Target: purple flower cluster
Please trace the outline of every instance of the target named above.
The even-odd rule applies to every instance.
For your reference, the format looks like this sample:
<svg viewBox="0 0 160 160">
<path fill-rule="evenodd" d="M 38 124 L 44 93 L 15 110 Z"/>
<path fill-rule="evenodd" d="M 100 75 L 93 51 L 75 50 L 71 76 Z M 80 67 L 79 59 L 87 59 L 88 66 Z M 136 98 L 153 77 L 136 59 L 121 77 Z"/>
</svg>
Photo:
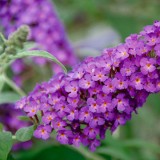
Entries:
<svg viewBox="0 0 160 160">
<path fill-rule="evenodd" d="M 113 48 L 105 49 L 102 55 L 94 58 L 90 57 L 86 58 L 82 63 L 77 65 L 73 70 L 66 75 L 63 73 L 59 73 L 49 81 L 36 86 L 34 90 L 26 97 L 17 102 L 16 106 L 23 109 L 29 117 L 35 118 L 38 112 L 41 112 L 42 120 L 35 131 L 34 136 L 38 138 L 47 139 L 50 137 L 51 132 L 56 131 L 58 141 L 63 144 L 68 144 L 76 146 L 82 144 L 89 147 L 93 152 L 100 144 L 100 140 L 105 138 L 105 134 L 106 130 L 111 130 L 112 133 L 119 125 L 124 125 L 127 121 L 131 119 L 132 113 L 144 104 L 149 94 L 160 92 L 160 72 L 159 68 L 160 62 L 160 22 L 156 21 L 153 25 L 147 26 L 144 29 L 140 34 L 133 34 L 126 38 L 125 43 Z"/>
<path fill-rule="evenodd" d="M 18 109 L 15 109 L 15 106 L 12 104 L 1 104 L 0 107 L 0 123 L 2 123 L 3 127 L 3 128 L 5 131 L 9 131 L 13 133 L 14 135 L 16 131 L 22 127 L 29 126 L 30 124 L 30 123 L 19 120 L 18 121 L 18 116 L 22 116 L 23 114 L 22 110 Z M 28 142 L 22 142 L 14 144 L 13 149 L 15 151 L 22 149 L 27 149 L 31 147 L 32 146 L 32 142 L 30 141 L 26 141 Z"/>
<path fill-rule="evenodd" d="M 50 0 L 13 0 L 9 1 L 5 0 L 1 0 L 0 3 L 0 25 L 3 27 L 5 35 L 7 36 L 18 28 L 21 24 L 26 24 L 30 26 L 31 30 L 30 40 L 34 41 L 38 43 L 38 48 L 41 49 L 45 50 L 51 53 L 52 54 L 65 65 L 74 65 L 77 61 L 76 57 L 73 52 L 73 50 L 67 38 L 64 28 L 57 15 L 54 7 Z M 12 68 L 15 74 L 19 74 L 23 71 L 25 66 L 23 60 L 19 60 L 14 63 L 13 62 Z M 48 61 L 47 60 L 43 58 L 34 58 L 35 61 L 39 64 L 44 64 Z M 56 65 L 53 65 L 54 69 L 58 72 L 60 68 Z"/>
</svg>

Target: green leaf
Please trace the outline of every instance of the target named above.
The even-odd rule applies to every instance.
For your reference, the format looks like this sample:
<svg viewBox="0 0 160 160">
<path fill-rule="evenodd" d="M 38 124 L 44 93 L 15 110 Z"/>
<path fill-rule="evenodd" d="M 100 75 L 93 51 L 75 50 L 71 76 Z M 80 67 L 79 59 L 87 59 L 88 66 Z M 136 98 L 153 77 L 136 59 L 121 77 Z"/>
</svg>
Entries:
<svg viewBox="0 0 160 160">
<path fill-rule="evenodd" d="M 5 39 L 2 33 L 0 33 L 0 44 L 4 44 L 5 43 Z"/>
<path fill-rule="evenodd" d="M 67 70 L 63 64 L 59 61 L 52 55 L 49 53 L 45 51 L 39 50 L 31 50 L 33 51 L 28 51 L 20 52 L 15 55 L 11 55 L 10 58 L 11 60 L 15 60 L 16 59 L 25 57 L 30 56 L 37 56 L 47 58 L 53 61 L 62 67 L 65 73 L 67 73 Z"/>
<path fill-rule="evenodd" d="M 7 160 L 15 160 L 13 156 L 10 154 L 9 153 Z"/>
<path fill-rule="evenodd" d="M 127 148 L 131 147 L 136 148 L 144 148 L 160 154 L 160 146 L 154 143 L 143 141 L 145 140 L 133 139 L 131 140 L 127 140 L 123 142 L 123 147 L 127 147 Z"/>
<path fill-rule="evenodd" d="M 77 151 L 67 147 L 67 146 L 62 145 L 58 145 L 54 146 L 54 143 L 50 144 L 42 142 L 37 142 L 33 148 L 29 150 L 26 150 L 22 152 L 19 152 L 16 156 L 17 160 L 76 160 L 93 160 L 93 159 L 88 159 L 86 158 L 81 154 Z M 95 159 L 94 160 L 98 160 L 99 159 Z"/>
<path fill-rule="evenodd" d="M 37 47 L 37 44 L 35 42 L 29 41 L 30 42 L 25 42 L 23 45 L 23 49 L 18 49 L 20 48 L 17 49 L 19 53 L 20 52 L 24 52 L 24 51 L 32 49 Z"/>
<path fill-rule="evenodd" d="M 97 153 L 98 153 L 111 156 L 112 157 L 116 158 L 120 160 L 131 160 L 133 159 L 129 156 L 128 155 L 126 152 L 123 152 L 125 151 L 119 148 L 109 147 L 102 147 L 98 149 L 97 148 Z"/>
<path fill-rule="evenodd" d="M 0 76 L 0 93 L 2 90 L 5 82 L 4 79 L 4 74 L 3 74 L 1 75 Z"/>
<path fill-rule="evenodd" d="M 33 126 L 20 128 L 16 133 L 15 135 L 17 140 L 22 141 L 20 142 L 24 142 L 30 140 L 32 138 L 34 130 L 34 124 Z"/>
<path fill-rule="evenodd" d="M 31 49 L 37 47 L 36 43 L 32 41 L 28 42 L 26 42 L 24 43 L 24 47 L 22 47 L 26 50 Z"/>
<path fill-rule="evenodd" d="M 25 116 L 18 116 L 18 119 L 24 121 L 31 121 L 29 117 Z"/>
<path fill-rule="evenodd" d="M 4 51 L 4 46 L 5 48 L 4 42 L 5 44 L 5 39 L 3 35 L 0 33 L 0 56 Z"/>
<path fill-rule="evenodd" d="M 20 99 L 20 96 L 17 94 L 13 92 L 2 92 L 4 93 L 0 93 L 0 104 L 6 103 L 10 103 L 15 102 Z"/>
<path fill-rule="evenodd" d="M 0 132 L 0 160 L 7 160 L 8 155 L 12 147 L 13 142 L 12 141 L 12 134 L 9 132 Z"/>
</svg>

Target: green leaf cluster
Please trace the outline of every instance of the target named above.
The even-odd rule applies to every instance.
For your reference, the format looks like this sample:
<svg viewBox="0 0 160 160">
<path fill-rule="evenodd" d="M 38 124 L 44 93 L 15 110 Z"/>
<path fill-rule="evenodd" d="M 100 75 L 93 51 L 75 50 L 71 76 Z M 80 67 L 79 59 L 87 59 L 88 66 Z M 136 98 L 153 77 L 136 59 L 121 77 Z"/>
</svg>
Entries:
<svg viewBox="0 0 160 160">
<path fill-rule="evenodd" d="M 0 160 L 7 160 L 8 155 L 12 147 L 13 142 L 12 138 L 12 134 L 9 132 L 0 132 Z"/>
</svg>

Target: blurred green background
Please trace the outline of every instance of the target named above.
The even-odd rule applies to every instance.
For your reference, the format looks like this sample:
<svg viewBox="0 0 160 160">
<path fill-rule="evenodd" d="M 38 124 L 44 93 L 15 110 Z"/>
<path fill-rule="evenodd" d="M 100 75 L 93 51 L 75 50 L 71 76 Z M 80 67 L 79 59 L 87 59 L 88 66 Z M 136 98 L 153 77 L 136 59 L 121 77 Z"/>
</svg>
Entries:
<svg viewBox="0 0 160 160">
<path fill-rule="evenodd" d="M 154 20 L 159 20 L 160 12 L 160 0 L 86 0 L 54 0 L 57 11 L 66 28 L 66 29 L 75 49 L 76 53 L 84 59 L 84 56 L 100 54 L 100 50 L 106 47 L 113 46 L 120 42 L 124 41 L 125 37 L 133 33 L 138 33 L 145 25 L 152 24 Z M 128 122 L 125 126 L 121 126 L 117 132 L 112 136 L 108 132 L 106 138 L 94 154 L 84 148 L 77 149 L 69 146 L 63 146 L 53 141 L 47 143 L 43 141 L 36 143 L 30 150 L 14 153 L 14 157 L 18 160 L 160 160 L 160 105 L 160 96 L 158 95 L 151 95 L 143 108 L 140 108 L 137 115 L 134 114 L 132 120 Z"/>
</svg>

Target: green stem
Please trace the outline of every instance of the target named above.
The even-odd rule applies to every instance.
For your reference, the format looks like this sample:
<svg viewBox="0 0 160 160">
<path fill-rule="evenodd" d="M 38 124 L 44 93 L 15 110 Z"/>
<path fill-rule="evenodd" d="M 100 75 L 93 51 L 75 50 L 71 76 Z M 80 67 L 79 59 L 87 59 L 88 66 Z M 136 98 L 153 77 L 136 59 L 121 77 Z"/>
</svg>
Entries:
<svg viewBox="0 0 160 160">
<path fill-rule="evenodd" d="M 120 126 L 119 129 L 118 127 L 113 135 L 114 138 L 118 139 L 120 136 Z"/>
<path fill-rule="evenodd" d="M 2 75 L 4 74 L 0 75 L 0 93 L 1 93 L 5 82 L 4 81 L 4 75 Z"/>
<path fill-rule="evenodd" d="M 26 95 L 24 91 L 20 88 L 11 80 L 6 76 L 5 75 L 4 80 L 12 89 L 14 89 L 20 96 L 24 97 Z"/>
<path fill-rule="evenodd" d="M 14 135 L 12 135 L 12 139 L 15 140 L 16 140 L 16 136 Z"/>
</svg>

